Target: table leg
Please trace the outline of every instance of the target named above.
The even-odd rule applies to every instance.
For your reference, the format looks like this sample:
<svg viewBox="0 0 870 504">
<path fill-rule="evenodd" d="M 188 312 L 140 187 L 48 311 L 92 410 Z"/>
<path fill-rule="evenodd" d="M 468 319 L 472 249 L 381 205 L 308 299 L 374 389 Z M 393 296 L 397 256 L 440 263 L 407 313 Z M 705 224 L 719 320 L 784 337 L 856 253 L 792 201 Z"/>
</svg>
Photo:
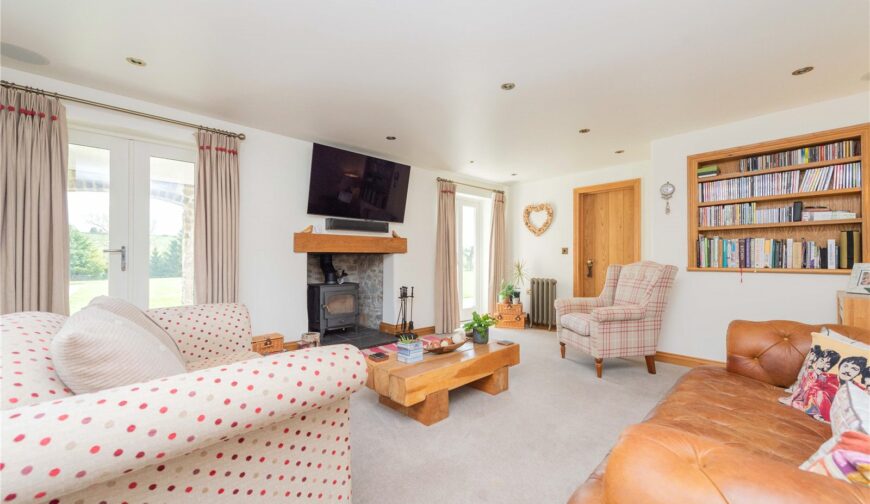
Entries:
<svg viewBox="0 0 870 504">
<path fill-rule="evenodd" d="M 480 379 L 470 383 L 469 385 L 480 390 L 493 395 L 503 392 L 509 388 L 509 378 L 508 367 L 504 366 L 494 371 L 492 375 Z"/>
<path fill-rule="evenodd" d="M 417 404 L 410 406 L 405 406 L 396 402 L 385 396 L 379 396 L 380 403 L 402 413 L 411 418 L 427 426 L 438 422 L 448 417 L 449 413 L 449 395 L 447 389 L 434 392 L 428 395 L 425 400 Z"/>
</svg>

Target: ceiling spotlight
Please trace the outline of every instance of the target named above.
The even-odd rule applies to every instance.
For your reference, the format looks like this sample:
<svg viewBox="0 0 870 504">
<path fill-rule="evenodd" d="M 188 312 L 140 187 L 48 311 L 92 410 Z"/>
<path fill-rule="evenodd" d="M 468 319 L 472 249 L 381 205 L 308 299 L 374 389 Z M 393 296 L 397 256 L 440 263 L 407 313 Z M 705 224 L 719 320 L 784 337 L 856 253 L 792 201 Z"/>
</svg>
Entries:
<svg viewBox="0 0 870 504">
<path fill-rule="evenodd" d="M 806 66 L 793 71 L 792 74 L 793 76 L 797 76 L 805 74 L 810 72 L 815 68 L 812 66 Z"/>
<path fill-rule="evenodd" d="M 506 91 L 513 90 L 516 86 L 516 84 L 511 82 L 506 82 L 508 83 L 504 83 L 501 85 L 501 89 Z"/>
<path fill-rule="evenodd" d="M 511 173 L 511 176 L 514 177 L 518 175 L 518 173 Z"/>
<path fill-rule="evenodd" d="M 579 133 L 584 134 L 586 134 L 590 132 L 592 130 L 588 128 L 583 128 L 579 130 Z"/>
<path fill-rule="evenodd" d="M 385 139 L 388 140 L 392 141 L 397 139 L 397 137 L 393 136 L 386 136 Z"/>
<path fill-rule="evenodd" d="M 621 149 L 619 150 L 614 151 L 616 155 L 617 154 L 621 154 L 625 152 L 625 151 Z"/>
<path fill-rule="evenodd" d="M 470 160 L 469 162 L 470 164 L 474 164 L 475 162 L 474 160 Z"/>
<path fill-rule="evenodd" d="M 146 66 L 146 62 L 143 60 L 139 58 L 131 57 L 127 57 L 126 60 L 129 63 L 135 66 L 143 67 Z"/>
</svg>

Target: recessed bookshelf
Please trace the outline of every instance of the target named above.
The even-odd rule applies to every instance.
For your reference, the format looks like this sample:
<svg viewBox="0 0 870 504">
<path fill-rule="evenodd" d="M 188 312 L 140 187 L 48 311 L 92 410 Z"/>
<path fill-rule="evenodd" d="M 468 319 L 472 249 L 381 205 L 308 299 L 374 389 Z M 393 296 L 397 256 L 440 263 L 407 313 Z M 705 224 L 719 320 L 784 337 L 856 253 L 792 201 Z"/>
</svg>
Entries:
<svg viewBox="0 0 870 504">
<path fill-rule="evenodd" d="M 870 238 L 864 216 L 870 209 L 870 187 L 867 169 L 870 158 L 870 123 L 689 156 L 687 160 L 688 176 L 688 271 L 773 273 L 849 274 L 853 263 L 863 261 L 864 251 L 870 250 Z"/>
</svg>

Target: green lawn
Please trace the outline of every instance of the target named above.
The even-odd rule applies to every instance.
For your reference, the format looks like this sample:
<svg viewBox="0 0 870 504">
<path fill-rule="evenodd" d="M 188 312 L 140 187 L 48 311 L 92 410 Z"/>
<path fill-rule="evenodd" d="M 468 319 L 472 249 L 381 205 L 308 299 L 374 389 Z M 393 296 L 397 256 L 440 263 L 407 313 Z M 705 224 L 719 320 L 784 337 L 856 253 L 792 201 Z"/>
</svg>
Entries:
<svg viewBox="0 0 870 504">
<path fill-rule="evenodd" d="M 150 308 L 182 305 L 182 277 L 158 278 L 150 279 L 149 286 Z M 107 280 L 96 280 L 92 281 L 70 281 L 70 313 L 75 313 L 90 302 L 95 297 L 101 295 L 107 295 L 108 284 Z"/>
</svg>

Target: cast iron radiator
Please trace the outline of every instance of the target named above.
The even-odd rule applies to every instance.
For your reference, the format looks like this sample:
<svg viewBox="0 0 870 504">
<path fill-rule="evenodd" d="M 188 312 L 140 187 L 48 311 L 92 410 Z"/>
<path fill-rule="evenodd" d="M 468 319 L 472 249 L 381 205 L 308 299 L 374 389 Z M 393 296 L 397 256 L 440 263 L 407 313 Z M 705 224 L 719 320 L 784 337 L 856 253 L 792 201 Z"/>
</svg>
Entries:
<svg viewBox="0 0 870 504">
<path fill-rule="evenodd" d="M 551 326 L 556 324 L 556 314 L 554 306 L 554 302 L 556 298 L 556 280 L 545 278 L 532 278 L 530 282 L 531 286 L 531 294 L 529 311 L 531 324 L 547 324 L 549 330 Z"/>
</svg>

